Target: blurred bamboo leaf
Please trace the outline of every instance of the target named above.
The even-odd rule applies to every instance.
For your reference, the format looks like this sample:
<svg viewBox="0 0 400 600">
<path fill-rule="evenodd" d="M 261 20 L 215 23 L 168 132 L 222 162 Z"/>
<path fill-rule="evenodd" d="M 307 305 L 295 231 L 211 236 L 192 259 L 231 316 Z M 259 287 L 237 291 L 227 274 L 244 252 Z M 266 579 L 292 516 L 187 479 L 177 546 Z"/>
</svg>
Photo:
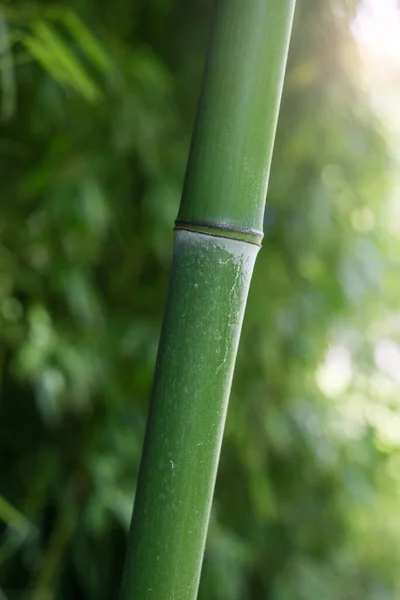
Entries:
<svg viewBox="0 0 400 600">
<path fill-rule="evenodd" d="M 62 19 L 65 25 L 80 47 L 81 50 L 92 63 L 100 70 L 106 73 L 111 69 L 111 60 L 106 50 L 86 26 L 76 12 L 68 10 Z"/>
<path fill-rule="evenodd" d="M 9 502 L 0 494 L 0 520 L 20 533 L 25 534 L 31 529 L 31 525 L 22 513 L 21 513 Z"/>
<path fill-rule="evenodd" d="M 97 87 L 83 66 L 74 55 L 60 35 L 56 31 L 43 21 L 39 21 L 34 25 L 33 30 L 36 35 L 53 55 L 58 62 L 60 69 L 65 69 L 66 73 L 69 78 L 70 85 L 80 92 L 88 100 L 93 102 L 99 98 L 100 93 Z"/>
<path fill-rule="evenodd" d="M 33 37 L 28 35 L 23 38 L 22 42 L 30 53 L 53 78 L 53 79 L 64 86 L 68 85 L 69 79 L 60 67 L 59 63 L 52 54 L 48 52 L 48 50 L 44 44 Z"/>
<path fill-rule="evenodd" d="M 99 100 L 101 94 L 99 89 L 85 68 L 55 29 L 43 21 L 37 21 L 31 28 L 33 36 L 27 35 L 23 37 L 23 42 L 25 46 L 51 76 L 60 83 L 74 89 L 78 92 L 87 100 L 91 102 L 95 102 Z"/>
</svg>

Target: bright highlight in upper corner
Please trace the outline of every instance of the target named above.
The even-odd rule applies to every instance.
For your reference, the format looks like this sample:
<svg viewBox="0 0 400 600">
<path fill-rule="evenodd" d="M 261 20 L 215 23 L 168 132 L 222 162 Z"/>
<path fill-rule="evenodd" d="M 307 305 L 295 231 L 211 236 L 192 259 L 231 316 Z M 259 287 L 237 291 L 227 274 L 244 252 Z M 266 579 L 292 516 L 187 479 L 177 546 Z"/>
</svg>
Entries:
<svg viewBox="0 0 400 600">
<path fill-rule="evenodd" d="M 398 0 L 363 0 L 355 20 L 352 27 L 353 34 L 363 48 L 367 59 L 379 62 L 381 67 L 387 70 L 388 67 L 400 69 L 400 4 Z"/>
</svg>

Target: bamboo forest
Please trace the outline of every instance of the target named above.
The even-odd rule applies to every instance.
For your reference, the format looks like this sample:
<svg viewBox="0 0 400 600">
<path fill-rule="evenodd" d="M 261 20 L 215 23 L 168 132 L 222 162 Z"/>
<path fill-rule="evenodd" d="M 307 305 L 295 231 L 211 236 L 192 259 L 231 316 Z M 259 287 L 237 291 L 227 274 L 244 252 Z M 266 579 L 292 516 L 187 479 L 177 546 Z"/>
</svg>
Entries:
<svg viewBox="0 0 400 600">
<path fill-rule="evenodd" d="M 198 595 L 199 600 L 398 600 L 400 596 L 400 135 L 400 6 L 396 0 L 297 0 L 289 42 L 295 0 L 1 0 L 0 15 L 0 600 L 193 600 Z M 215 214 L 237 228 L 215 233 Z M 207 238 L 211 257 L 204 263 L 198 241 Z M 220 198 L 234 206 L 232 218 L 221 212 Z M 178 386 L 185 396 L 185 412 L 174 395 Z M 252 266 L 263 234 L 244 311 Z M 252 248 L 246 256 L 236 249 L 247 241 Z M 150 398 L 152 402 L 139 476 Z M 174 263 L 185 245 L 185 258 Z"/>
</svg>

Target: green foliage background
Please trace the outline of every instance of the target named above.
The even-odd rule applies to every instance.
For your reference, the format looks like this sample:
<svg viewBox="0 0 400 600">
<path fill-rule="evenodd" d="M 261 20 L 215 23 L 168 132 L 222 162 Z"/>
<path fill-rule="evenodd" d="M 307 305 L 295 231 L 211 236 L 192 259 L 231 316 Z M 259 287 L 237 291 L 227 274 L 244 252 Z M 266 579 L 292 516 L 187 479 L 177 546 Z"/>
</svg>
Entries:
<svg viewBox="0 0 400 600">
<path fill-rule="evenodd" d="M 55 2 L 4 2 L 0 8 L 1 131 L 0 136 L 1 197 L 0 202 L 0 497 L 0 598 L 99 600 L 117 597 L 170 265 L 174 222 L 178 207 L 212 9 L 210 0 L 98 0 Z M 400 511 L 398 382 L 376 363 L 376 344 L 383 340 L 400 341 L 400 324 L 395 300 L 399 243 L 391 229 L 387 201 L 392 169 L 384 129 L 371 112 L 368 99 L 357 83 L 357 55 L 348 29 L 358 2 L 302 0 L 298 4 L 265 218 L 265 243 L 259 258 L 248 305 L 227 424 L 200 591 L 201 600 L 388 600 L 400 597 Z M 318 384 L 333 355 L 351 362 L 351 376 L 339 394 Z"/>
</svg>

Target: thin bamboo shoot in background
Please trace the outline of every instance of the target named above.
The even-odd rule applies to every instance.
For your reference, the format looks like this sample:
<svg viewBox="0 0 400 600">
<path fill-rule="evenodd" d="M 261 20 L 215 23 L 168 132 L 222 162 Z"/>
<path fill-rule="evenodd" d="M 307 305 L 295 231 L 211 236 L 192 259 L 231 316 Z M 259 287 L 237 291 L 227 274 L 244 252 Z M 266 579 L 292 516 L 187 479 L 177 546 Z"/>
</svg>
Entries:
<svg viewBox="0 0 400 600">
<path fill-rule="evenodd" d="M 295 0 L 219 0 L 216 4 L 213 28 L 180 209 L 176 225 L 175 245 L 168 298 L 159 349 L 122 587 L 121 600 L 192 600 L 196 598 L 227 407 L 240 333 L 253 266 L 261 241 L 266 192 Z"/>
</svg>

